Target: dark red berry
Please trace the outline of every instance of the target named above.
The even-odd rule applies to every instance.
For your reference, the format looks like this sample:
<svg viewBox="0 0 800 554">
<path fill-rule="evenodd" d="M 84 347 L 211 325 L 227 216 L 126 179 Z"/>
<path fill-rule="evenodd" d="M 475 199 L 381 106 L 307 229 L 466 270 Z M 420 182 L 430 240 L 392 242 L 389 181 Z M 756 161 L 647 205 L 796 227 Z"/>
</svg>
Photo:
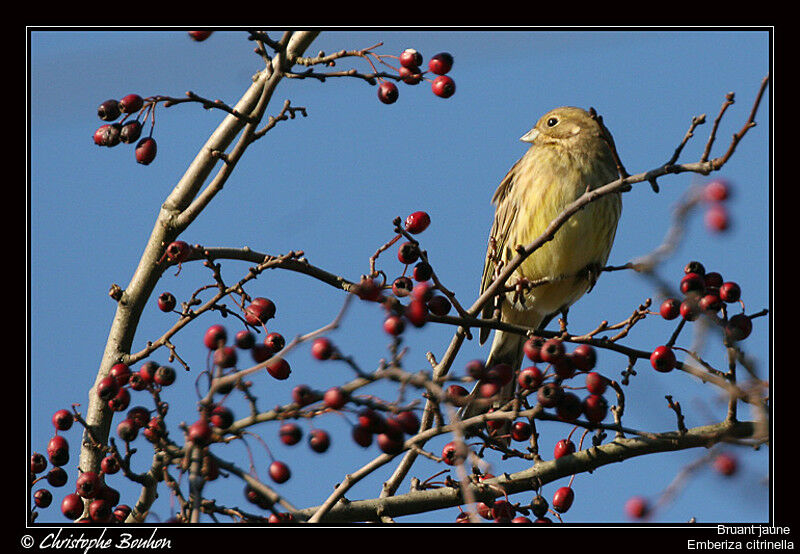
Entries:
<svg viewBox="0 0 800 554">
<path fill-rule="evenodd" d="M 47 465 L 47 461 L 44 455 L 37 453 L 32 453 L 30 461 L 30 471 L 35 474 L 41 473 L 46 469 Z"/>
<path fill-rule="evenodd" d="M 97 386 L 97 393 L 100 398 L 105 401 L 112 400 L 119 390 L 119 386 L 116 379 L 111 376 L 107 376 L 100 381 Z"/>
<path fill-rule="evenodd" d="M 652 353 L 650 357 L 651 364 L 653 368 L 660 372 L 669 372 L 675 367 L 676 361 L 675 355 L 671 348 L 663 345 L 656 348 Z"/>
<path fill-rule="evenodd" d="M 107 121 L 112 121 L 117 119 L 121 115 L 118 100 L 110 99 L 100 104 L 97 110 L 98 117 L 102 120 Z"/>
<path fill-rule="evenodd" d="M 562 395 L 562 390 L 560 386 L 554 383 L 547 383 L 538 388 L 537 399 L 539 404 L 546 408 L 550 408 L 556 406 Z"/>
<path fill-rule="evenodd" d="M 301 384 L 293 388 L 292 393 L 292 399 L 298 406 L 302 407 L 311 403 L 315 401 L 315 395 L 313 391 L 307 385 Z"/>
<path fill-rule="evenodd" d="M 725 327 L 725 334 L 728 339 L 735 342 L 746 339 L 752 331 L 752 322 L 749 317 L 742 313 L 743 314 L 736 314 L 730 318 Z"/>
<path fill-rule="evenodd" d="M 135 424 L 137 428 L 142 428 L 146 426 L 150 419 L 150 412 L 146 407 L 142 406 L 137 406 L 130 409 L 127 414 L 127 419 L 131 421 Z"/>
<path fill-rule="evenodd" d="M 67 440 L 63 437 L 59 435 L 56 435 L 49 440 L 47 447 L 47 453 L 50 463 L 55 466 L 62 466 L 67 464 L 69 460 L 69 448 Z"/>
<path fill-rule="evenodd" d="M 377 443 L 380 450 L 385 453 L 392 455 L 398 454 L 403 451 L 404 443 L 402 436 L 398 438 L 389 434 L 382 433 L 377 435 Z"/>
<path fill-rule="evenodd" d="M 302 430 L 296 423 L 284 423 L 279 430 L 279 436 L 282 443 L 290 446 L 298 443 L 302 438 Z"/>
<path fill-rule="evenodd" d="M 404 433 L 411 435 L 416 434 L 419 430 L 420 421 L 415 413 L 409 410 L 405 410 L 398 413 L 394 418 L 400 425 Z"/>
<path fill-rule="evenodd" d="M 398 315 L 392 314 L 387 317 L 384 321 L 383 327 L 385 332 L 389 334 L 394 336 L 398 336 L 402 334 L 405 329 L 405 323 L 403 319 Z"/>
<path fill-rule="evenodd" d="M 557 338 L 550 338 L 542 346 L 540 353 L 542 361 L 548 363 L 553 363 L 561 360 L 565 354 L 565 348 L 563 343 L 564 342 Z"/>
<path fill-rule="evenodd" d="M 82 498 L 94 498 L 97 494 L 102 483 L 100 477 L 94 472 L 88 471 L 90 472 L 84 472 L 80 474 L 76 481 L 76 491 Z"/>
<path fill-rule="evenodd" d="M 317 453 L 323 453 L 329 449 L 331 443 L 329 434 L 325 431 L 320 429 L 314 429 L 309 434 L 309 438 L 308 440 L 310 448 Z"/>
<path fill-rule="evenodd" d="M 288 378 L 291 372 L 291 368 L 288 362 L 282 358 L 276 358 L 276 359 L 268 363 L 266 367 L 267 371 L 274 378 L 280 380 L 284 380 Z"/>
<path fill-rule="evenodd" d="M 705 290 L 705 280 L 702 274 L 695 273 L 688 273 L 681 279 L 680 286 L 681 293 L 688 294 L 693 292 L 701 295 Z"/>
<path fill-rule="evenodd" d="M 428 281 L 432 277 L 433 271 L 432 267 L 427 262 L 421 261 L 415 265 L 412 275 L 415 281 L 420 282 Z"/>
<path fill-rule="evenodd" d="M 644 519 L 649 513 L 649 503 L 643 496 L 634 496 L 627 500 L 624 507 L 626 514 L 632 519 Z"/>
<path fill-rule="evenodd" d="M 151 137 L 147 137 L 142 139 L 137 143 L 135 151 L 135 158 L 138 164 L 148 165 L 155 159 L 157 152 L 157 145 L 155 140 Z"/>
<path fill-rule="evenodd" d="M 165 292 L 158 296 L 158 306 L 160 310 L 164 312 L 168 312 L 172 311 L 175 307 L 177 302 L 175 296 L 169 292 Z"/>
<path fill-rule="evenodd" d="M 111 475 L 117 473 L 121 468 L 119 460 L 115 455 L 109 455 L 104 458 L 101 462 L 101 469 L 104 475 Z"/>
<path fill-rule="evenodd" d="M 448 465 L 456 465 L 463 462 L 466 458 L 468 452 L 466 447 L 462 441 L 451 441 L 443 447 L 441 455 L 442 460 Z"/>
<path fill-rule="evenodd" d="M 416 262 L 420 256 L 420 252 L 418 244 L 408 241 L 400 245 L 397 252 L 398 260 L 404 264 L 411 264 Z"/>
<path fill-rule="evenodd" d="M 117 434 L 123 441 L 127 442 L 131 442 L 137 438 L 138 434 L 138 427 L 137 423 L 129 419 L 125 419 L 118 424 L 116 428 Z"/>
<path fill-rule="evenodd" d="M 401 67 L 399 70 L 399 75 L 404 83 L 411 85 L 419 84 L 422 80 L 423 76 L 419 68 L 411 66 L 413 67 Z"/>
<path fill-rule="evenodd" d="M 231 409 L 225 406 L 217 405 L 212 410 L 209 419 L 211 424 L 220 429 L 228 429 L 234 422 L 234 415 Z"/>
<path fill-rule="evenodd" d="M 163 387 L 169 386 L 175 382 L 177 373 L 171 366 L 162 366 L 164 365 L 158 367 L 155 373 L 154 378 L 154 382 Z"/>
<path fill-rule="evenodd" d="M 212 437 L 212 430 L 208 422 L 205 418 L 201 418 L 188 427 L 188 437 L 195 445 L 204 446 L 208 444 Z"/>
<path fill-rule="evenodd" d="M 580 371 L 589 371 L 595 367 L 597 359 L 597 355 L 595 350 L 591 345 L 585 344 L 579 344 L 573 351 L 570 356 L 575 367 Z"/>
<path fill-rule="evenodd" d="M 228 368 L 235 367 L 238 357 L 235 348 L 230 346 L 222 346 L 214 351 L 213 361 L 216 366 L 223 368 Z"/>
<path fill-rule="evenodd" d="M 48 473 L 46 477 L 49 484 L 54 487 L 60 487 L 66 484 L 68 480 L 68 476 L 66 472 L 63 468 L 59 467 L 53 467 Z"/>
<path fill-rule="evenodd" d="M 705 275 L 705 271 L 706 271 L 704 266 L 701 262 L 697 261 L 691 261 L 684 267 L 684 273 L 687 274 L 692 273 L 696 273 L 700 275 Z"/>
<path fill-rule="evenodd" d="M 581 401 L 578 396 L 571 392 L 563 392 L 556 405 L 556 412 L 559 418 L 565 421 L 573 421 L 580 417 L 583 410 Z"/>
<path fill-rule="evenodd" d="M 49 507 L 52 501 L 52 493 L 48 490 L 43 488 L 35 491 L 33 495 L 34 501 L 37 507 L 44 508 Z"/>
<path fill-rule="evenodd" d="M 130 401 L 130 394 L 127 388 L 120 388 L 117 393 L 112 399 L 108 401 L 108 405 L 112 410 L 117 412 L 122 411 L 128 408 Z"/>
<path fill-rule="evenodd" d="M 397 101 L 399 96 L 399 92 L 397 87 L 394 83 L 387 81 L 383 81 L 378 88 L 378 97 L 381 102 L 385 104 L 392 104 Z"/>
<path fill-rule="evenodd" d="M 723 283 L 723 279 L 720 273 L 716 272 L 709 272 L 704 275 L 704 280 L 706 289 L 718 289 Z"/>
<path fill-rule="evenodd" d="M 530 337 L 524 344 L 523 349 L 526 356 L 533 362 L 542 362 L 541 350 L 545 342 L 545 339 L 541 337 Z"/>
<path fill-rule="evenodd" d="M 429 71 L 438 75 L 444 75 L 451 70 L 454 60 L 452 55 L 446 52 L 435 54 L 429 61 Z"/>
<path fill-rule="evenodd" d="M 371 446 L 373 439 L 373 433 L 368 430 L 367 428 L 360 425 L 355 425 L 352 429 L 351 435 L 355 443 L 364 448 Z"/>
<path fill-rule="evenodd" d="M 468 362 L 465 367 L 465 371 L 468 376 L 475 380 L 478 380 L 484 377 L 486 373 L 485 365 L 483 361 L 478 359 L 476 359 Z"/>
<path fill-rule="evenodd" d="M 699 308 L 703 311 L 707 312 L 716 313 L 721 309 L 723 305 L 721 299 L 717 295 L 713 294 L 705 294 L 700 300 L 698 304 Z"/>
<path fill-rule="evenodd" d="M 449 401 L 457 405 L 463 404 L 463 399 L 467 397 L 470 393 L 465 388 L 459 385 L 453 384 L 446 389 L 445 394 Z"/>
<path fill-rule="evenodd" d="M 441 295 L 435 295 L 427 304 L 429 312 L 434 314 L 438 316 L 443 316 L 447 315 L 450 311 L 452 307 L 451 303 L 445 296 Z"/>
<path fill-rule="evenodd" d="M 266 336 L 263 343 L 276 353 L 282 350 L 285 346 L 286 342 L 284 337 L 279 333 L 275 332 L 271 332 Z"/>
<path fill-rule="evenodd" d="M 422 327 L 426 323 L 428 315 L 428 309 L 426 303 L 423 301 L 416 298 L 410 302 L 405 311 L 404 314 L 407 320 L 412 323 L 415 327 Z"/>
<path fill-rule="evenodd" d="M 500 363 L 494 365 L 486 370 L 485 377 L 486 380 L 495 382 L 502 386 L 510 383 L 514 375 L 514 369 L 508 364 L 504 363 Z"/>
<path fill-rule="evenodd" d="M 398 297 L 404 297 L 408 296 L 411 292 L 414 286 L 412 280 L 408 277 L 403 276 L 396 278 L 392 285 L 392 292 Z"/>
<path fill-rule="evenodd" d="M 606 417 L 608 410 L 608 403 L 602 395 L 592 394 L 583 399 L 582 410 L 588 421 L 595 423 L 599 423 Z"/>
<path fill-rule="evenodd" d="M 213 32 L 208 30 L 195 30 L 193 31 L 189 31 L 188 33 L 191 39 L 197 42 L 201 42 L 207 39 Z"/>
<path fill-rule="evenodd" d="M 66 496 L 63 500 L 61 506 L 61 510 L 64 516 L 71 520 L 74 520 L 78 518 L 83 514 L 84 508 L 83 500 L 77 493 L 73 493 Z"/>
<path fill-rule="evenodd" d="M 286 482 L 291 476 L 291 472 L 289 468 L 285 463 L 278 461 L 273 461 L 269 467 L 269 475 L 273 481 L 279 484 Z"/>
<path fill-rule="evenodd" d="M 516 509 L 511 503 L 506 500 L 501 499 L 494 502 L 491 508 L 491 511 L 494 521 L 510 521 L 516 513 Z"/>
<path fill-rule="evenodd" d="M 664 319 L 668 320 L 672 320 L 676 318 L 680 315 L 680 301 L 674 298 L 668 298 L 661 303 L 660 310 L 660 314 Z"/>
<path fill-rule="evenodd" d="M 694 296 L 690 296 L 682 301 L 679 310 L 683 319 L 687 321 L 694 321 L 701 315 L 701 308 L 698 299 Z"/>
<path fill-rule="evenodd" d="M 249 330 L 245 329 L 240 331 L 236 333 L 235 338 L 235 343 L 238 348 L 245 350 L 253 348 L 255 344 L 255 335 Z"/>
<path fill-rule="evenodd" d="M 527 440 L 531 437 L 532 431 L 531 425 L 527 422 L 523 421 L 516 421 L 511 427 L 511 438 L 516 441 L 523 441 Z"/>
<path fill-rule="evenodd" d="M 55 412 L 52 418 L 52 422 L 54 426 L 57 430 L 64 431 L 70 429 L 74 421 L 74 417 L 71 412 L 65 409 L 62 409 Z"/>
<path fill-rule="evenodd" d="M 126 123 L 121 126 L 120 133 L 120 141 L 127 144 L 131 144 L 139 140 L 142 130 L 142 124 L 138 121 L 134 120 Z"/>
<path fill-rule="evenodd" d="M 455 83 L 452 78 L 446 75 L 440 75 L 433 81 L 432 88 L 434 94 L 442 98 L 450 98 L 455 92 L 456 88 Z"/>
</svg>

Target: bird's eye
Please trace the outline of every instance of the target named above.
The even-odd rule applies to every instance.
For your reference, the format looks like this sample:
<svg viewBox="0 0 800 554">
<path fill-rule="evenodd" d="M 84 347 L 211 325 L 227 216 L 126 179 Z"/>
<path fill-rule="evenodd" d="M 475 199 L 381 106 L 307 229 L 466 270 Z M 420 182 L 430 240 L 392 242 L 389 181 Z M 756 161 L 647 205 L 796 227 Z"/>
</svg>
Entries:
<svg viewBox="0 0 800 554">
<path fill-rule="evenodd" d="M 556 125 L 558 123 L 558 119 L 554 117 L 547 119 L 547 123 L 548 127 L 552 127 Z"/>
</svg>

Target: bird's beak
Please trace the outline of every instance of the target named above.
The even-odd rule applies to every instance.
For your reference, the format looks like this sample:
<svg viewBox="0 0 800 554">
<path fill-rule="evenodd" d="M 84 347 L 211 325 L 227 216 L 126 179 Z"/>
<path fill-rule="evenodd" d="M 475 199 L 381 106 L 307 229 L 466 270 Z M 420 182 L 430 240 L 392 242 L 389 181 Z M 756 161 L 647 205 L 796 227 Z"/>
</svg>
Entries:
<svg viewBox="0 0 800 554">
<path fill-rule="evenodd" d="M 534 128 L 529 131 L 529 132 L 522 136 L 519 140 L 525 142 L 532 143 L 538 137 L 539 133 L 538 129 Z"/>
</svg>

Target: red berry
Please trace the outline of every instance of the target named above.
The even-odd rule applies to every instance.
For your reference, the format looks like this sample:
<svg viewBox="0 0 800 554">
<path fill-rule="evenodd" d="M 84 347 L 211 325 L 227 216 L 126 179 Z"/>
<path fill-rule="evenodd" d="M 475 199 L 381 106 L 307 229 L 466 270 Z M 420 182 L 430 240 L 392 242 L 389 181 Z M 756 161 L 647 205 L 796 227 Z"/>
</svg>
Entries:
<svg viewBox="0 0 800 554">
<path fill-rule="evenodd" d="M 160 310 L 164 312 L 168 312 L 172 311 L 175 307 L 177 302 L 175 296 L 169 292 L 165 292 L 158 296 L 158 306 Z"/>
<path fill-rule="evenodd" d="M 635 496 L 630 498 L 626 501 L 624 509 L 628 516 L 632 519 L 642 519 L 646 517 L 650 510 L 648 500 L 641 496 Z"/>
<path fill-rule="evenodd" d="M 714 461 L 714 469 L 719 473 L 725 476 L 730 476 L 736 473 L 738 466 L 738 462 L 736 458 L 730 454 L 722 453 L 717 456 Z"/>
<path fill-rule="evenodd" d="M 348 397 L 346 393 L 339 387 L 332 387 L 325 392 L 323 396 L 323 401 L 326 406 L 334 410 L 340 410 L 347 403 Z"/>
<path fill-rule="evenodd" d="M 523 421 L 516 421 L 511 427 L 511 438 L 516 441 L 524 441 L 529 439 L 532 433 L 531 425 L 527 422 Z"/>
<path fill-rule="evenodd" d="M 592 394 L 601 395 L 605 392 L 608 383 L 607 379 L 598 373 L 594 372 L 591 372 L 586 375 L 586 382 L 587 390 Z"/>
<path fill-rule="evenodd" d="M 165 255 L 167 260 L 172 263 L 180 263 L 186 260 L 191 254 L 193 249 L 187 242 L 178 240 L 179 241 L 174 241 L 168 245 L 165 251 Z"/>
<path fill-rule="evenodd" d="M 422 64 L 423 58 L 419 52 L 412 48 L 405 49 L 400 55 L 399 60 L 401 66 L 408 68 L 416 67 Z"/>
<path fill-rule="evenodd" d="M 211 441 L 212 435 L 212 430 L 208 422 L 205 418 L 201 418 L 191 425 L 188 430 L 188 439 L 198 446 L 205 446 Z"/>
<path fill-rule="evenodd" d="M 386 423 L 383 417 L 379 413 L 368 407 L 366 407 L 358 412 L 358 424 L 372 433 L 383 433 L 386 428 Z"/>
<path fill-rule="evenodd" d="M 432 90 L 436 96 L 444 98 L 450 98 L 455 92 L 456 88 L 455 83 L 452 78 L 446 75 L 440 75 L 433 81 Z"/>
<path fill-rule="evenodd" d="M 301 384 L 293 388 L 292 393 L 292 400 L 301 407 L 305 406 L 315 401 L 315 395 L 313 391 L 305 384 Z"/>
<path fill-rule="evenodd" d="M 510 383 L 514 375 L 514 370 L 509 364 L 503 363 L 499 363 L 486 370 L 485 379 L 489 381 L 495 382 L 502 386 Z"/>
<path fill-rule="evenodd" d="M 515 515 L 516 511 L 515 507 L 510 502 L 501 499 L 494 502 L 491 508 L 491 514 L 494 520 L 503 522 L 508 521 Z"/>
<path fill-rule="evenodd" d="M 94 472 L 88 471 L 90 472 L 84 472 L 80 474 L 76 481 L 76 491 L 82 498 L 93 498 L 97 495 L 102 483 L 99 476 Z"/>
<path fill-rule="evenodd" d="M 327 338 L 321 337 L 314 340 L 311 347 L 311 353 L 313 357 L 319 360 L 326 360 L 330 359 L 334 352 L 334 348 L 332 342 Z"/>
<path fill-rule="evenodd" d="M 720 273 L 716 272 L 709 272 L 704 275 L 704 280 L 706 289 L 718 289 L 723 283 L 723 279 Z"/>
<path fill-rule="evenodd" d="M 438 75 L 443 75 L 447 73 L 451 70 L 453 63 L 453 56 L 446 52 L 435 54 L 429 61 L 429 71 Z"/>
<path fill-rule="evenodd" d="M 427 262 L 421 261 L 415 265 L 412 275 L 415 281 L 420 282 L 428 281 L 432 277 L 433 271 L 432 267 Z"/>
<path fill-rule="evenodd" d="M 302 438 L 302 430 L 296 423 L 284 423 L 279 430 L 279 436 L 282 443 L 290 446 L 298 443 Z"/>
<path fill-rule="evenodd" d="M 110 99 L 102 103 L 101 103 L 97 110 L 98 117 L 102 120 L 107 121 L 112 121 L 117 119 L 120 115 L 119 102 L 113 99 Z"/>
<path fill-rule="evenodd" d="M 576 449 L 575 444 L 571 440 L 565 439 L 560 439 L 556 444 L 554 450 L 554 458 L 557 459 L 570 454 L 574 453 Z"/>
<path fill-rule="evenodd" d="M 210 350 L 215 350 L 226 343 L 227 339 L 227 333 L 224 326 L 216 324 L 208 328 L 203 338 L 204 345 Z"/>
<path fill-rule="evenodd" d="M 435 315 L 440 316 L 444 316 L 448 314 L 452 306 L 449 300 L 445 296 L 441 295 L 435 295 L 427 304 L 429 311 Z"/>
<path fill-rule="evenodd" d="M 679 310 L 680 314 L 685 321 L 694 321 L 700 316 L 701 312 L 700 304 L 696 297 L 690 296 L 685 299 L 681 304 Z"/>
<path fill-rule="evenodd" d="M 544 376 L 541 371 L 535 366 L 530 366 L 520 371 L 517 382 L 522 390 L 535 390 L 540 386 L 543 380 Z"/>
<path fill-rule="evenodd" d="M 579 344 L 573 351 L 570 356 L 574 365 L 578 370 L 586 372 L 592 370 L 596 364 L 597 358 L 596 350 L 591 345 L 585 344 Z"/>
<path fill-rule="evenodd" d="M 671 348 L 662 345 L 656 348 L 652 353 L 650 357 L 651 364 L 653 368 L 660 372 L 669 372 L 675 367 L 676 361 L 675 355 Z"/>
<path fill-rule="evenodd" d="M 486 399 L 492 398 L 500 393 L 502 386 L 498 381 L 484 381 L 478 384 L 478 392 L 480 397 Z"/>
<path fill-rule="evenodd" d="M 145 427 L 150 419 L 150 413 L 148 409 L 143 406 L 137 406 L 130 409 L 127 414 L 127 419 L 133 422 L 137 428 L 141 428 Z"/>
<path fill-rule="evenodd" d="M 567 354 L 551 363 L 557 377 L 563 380 L 573 377 L 577 369 L 573 361 L 572 357 Z"/>
<path fill-rule="evenodd" d="M 155 361 L 150 361 L 143 364 L 140 368 L 138 373 L 141 377 L 146 383 L 150 383 L 154 382 L 155 373 L 157 372 L 158 367 L 160 367 Z"/>
<path fill-rule="evenodd" d="M 486 372 L 485 363 L 481 360 L 475 359 L 467 363 L 465 367 L 465 371 L 468 376 L 475 380 L 481 379 L 485 376 Z"/>
<path fill-rule="evenodd" d="M 561 360 L 565 353 L 565 348 L 563 343 L 564 342 L 557 338 L 551 338 L 544 342 L 540 351 L 540 355 L 543 362 L 550 363 L 556 362 Z"/>
<path fill-rule="evenodd" d="M 48 490 L 43 488 L 35 491 L 33 495 L 34 501 L 37 507 L 43 508 L 47 508 L 51 504 L 52 500 L 52 493 Z"/>
<path fill-rule="evenodd" d="M 119 101 L 119 108 L 122 113 L 131 113 L 139 111 L 143 107 L 144 101 L 142 97 L 137 94 L 128 94 Z"/>
<path fill-rule="evenodd" d="M 163 387 L 169 386 L 175 382 L 176 378 L 176 371 L 170 366 L 159 366 L 156 371 L 154 377 L 154 382 Z"/>
<path fill-rule="evenodd" d="M 230 368 L 235 366 L 237 362 L 237 354 L 235 348 L 230 346 L 222 346 L 214 351 L 213 361 L 216 366 L 223 368 Z"/>
<path fill-rule="evenodd" d="M 46 469 L 47 465 L 47 461 L 45 457 L 41 454 L 36 452 L 31 455 L 30 466 L 30 471 L 35 474 L 41 473 Z"/>
<path fill-rule="evenodd" d="M 569 510 L 574 500 L 574 491 L 569 487 L 561 487 L 555 493 L 551 504 L 556 511 L 560 513 L 564 513 Z"/>
<path fill-rule="evenodd" d="M 415 413 L 409 410 L 405 410 L 398 413 L 394 419 L 399 423 L 404 433 L 411 435 L 416 434 L 419 430 L 420 421 Z"/>
<path fill-rule="evenodd" d="M 705 185 L 704 194 L 706 201 L 711 202 L 721 202 L 727 200 L 730 194 L 730 187 L 728 182 L 722 179 L 715 179 Z"/>
<path fill-rule="evenodd" d="M 245 329 L 240 331 L 236 333 L 235 338 L 235 343 L 238 348 L 245 350 L 253 348 L 255 344 L 255 335 L 249 330 Z"/>
<path fill-rule="evenodd" d="M 49 440 L 47 447 L 47 453 L 51 464 L 55 466 L 62 466 L 69 462 L 69 456 L 68 443 L 66 439 L 60 435 L 56 435 Z"/>
<path fill-rule="evenodd" d="M 724 282 L 720 287 L 719 293 L 720 295 L 720 299 L 727 303 L 733 303 L 739 301 L 741 297 L 741 290 L 738 284 L 734 282 Z"/>
<path fill-rule="evenodd" d="M 135 158 L 138 164 L 148 165 L 155 159 L 157 151 L 157 145 L 155 140 L 151 137 L 147 137 L 142 139 L 137 143 L 135 151 Z"/>
<path fill-rule="evenodd" d="M 245 309 L 245 319 L 248 324 L 255 326 L 261 325 L 271 319 L 275 316 L 276 310 L 274 303 L 266 298 L 260 297 L 254 299 Z"/>
<path fill-rule="evenodd" d="M 445 394 L 449 401 L 457 405 L 461 404 L 463 399 L 467 397 L 470 393 L 465 388 L 459 385 L 453 384 L 446 389 Z"/>
<path fill-rule="evenodd" d="M 142 125 L 139 121 L 133 120 L 122 125 L 119 136 L 121 142 L 128 144 L 131 144 L 139 140 L 142 130 Z"/>
<path fill-rule="evenodd" d="M 77 493 L 73 493 L 66 496 L 63 500 L 61 506 L 61 510 L 65 517 L 69 519 L 74 520 L 78 518 L 83 514 L 84 508 L 83 500 Z"/>
<path fill-rule="evenodd" d="M 530 337 L 524 344 L 523 349 L 526 356 L 533 362 L 542 362 L 543 360 L 541 356 L 541 350 L 545 342 L 545 339 L 541 337 Z"/>
<path fill-rule="evenodd" d="M 193 31 L 189 31 L 188 33 L 191 39 L 197 42 L 205 41 L 214 31 L 202 30 L 195 30 Z"/>
<path fill-rule="evenodd" d="M 220 429 L 226 429 L 232 425 L 234 421 L 234 415 L 231 409 L 225 406 L 218 405 L 213 408 L 209 419 L 211 424 Z"/>
<path fill-rule="evenodd" d="M 398 437 L 385 433 L 377 434 L 377 443 L 380 450 L 385 453 L 392 455 L 396 455 L 403 451 L 404 443 L 402 436 L 398 438 Z"/>
<path fill-rule="evenodd" d="M 279 484 L 286 482 L 291 476 L 291 472 L 289 468 L 285 463 L 278 461 L 273 461 L 269 467 L 269 475 L 273 481 Z"/>
<path fill-rule="evenodd" d="M 117 393 L 113 398 L 108 401 L 108 405 L 112 410 L 117 412 L 122 411 L 128 408 L 130 401 L 130 394 L 127 388 L 120 388 Z"/>
<path fill-rule="evenodd" d="M 746 339 L 752 331 L 752 322 L 750 318 L 744 314 L 737 314 L 730 318 L 725 327 L 725 334 L 727 338 L 734 342 Z"/>
<path fill-rule="evenodd" d="M 381 102 L 385 104 L 392 104 L 397 101 L 399 94 L 397 87 L 394 83 L 387 81 L 383 81 L 378 88 L 378 97 Z"/>
<path fill-rule="evenodd" d="M 66 484 L 68 480 L 68 476 L 66 472 L 63 468 L 59 467 L 53 467 L 48 473 L 46 477 L 49 484 L 54 487 L 60 487 Z"/>
<path fill-rule="evenodd" d="M 364 448 L 371 446 L 373 439 L 373 433 L 366 428 L 360 425 L 353 426 L 351 435 L 355 443 Z"/>
<path fill-rule="evenodd" d="M 274 378 L 280 380 L 284 380 L 288 378 L 291 372 L 290 364 L 283 358 L 278 358 L 267 364 L 266 368 L 269 374 Z"/>
<path fill-rule="evenodd" d="M 431 221 L 429 215 L 423 211 L 417 211 L 406 217 L 405 224 L 405 230 L 412 234 L 418 234 L 424 231 L 429 225 Z"/>
<path fill-rule="evenodd" d="M 415 85 L 420 83 L 424 79 L 419 67 L 410 66 L 412 67 L 401 67 L 399 70 L 399 75 L 404 83 L 411 85 Z"/>
<path fill-rule="evenodd" d="M 559 418 L 565 421 L 573 421 L 580 417 L 583 410 L 581 401 L 573 392 L 563 392 L 556 405 L 556 412 Z"/>
<path fill-rule="evenodd" d="M 537 399 L 539 404 L 546 408 L 550 408 L 556 406 L 562 395 L 562 390 L 560 386 L 554 383 L 547 383 L 538 388 Z"/>
<path fill-rule="evenodd" d="M 279 333 L 275 332 L 271 332 L 266 336 L 264 340 L 264 344 L 276 353 L 282 350 L 285 346 L 286 342 L 284 337 Z"/>
<path fill-rule="evenodd" d="M 705 280 L 703 275 L 696 273 L 688 273 L 681 279 L 680 286 L 681 293 L 687 294 L 694 292 L 701 295 L 705 290 Z"/>
<path fill-rule="evenodd" d="M 415 299 L 410 302 L 405 311 L 404 314 L 407 320 L 412 323 L 416 327 L 421 327 L 427 322 L 428 310 L 426 303 L 419 299 Z"/>
<path fill-rule="evenodd" d="M 443 447 L 441 455 L 442 460 L 448 465 L 456 465 L 462 463 L 466 458 L 468 452 L 466 447 L 462 441 L 451 441 Z"/>
<path fill-rule="evenodd" d="M 404 297 L 408 296 L 411 292 L 414 286 L 412 280 L 408 277 L 403 276 L 396 278 L 392 285 L 392 292 L 398 297 Z"/>
<path fill-rule="evenodd" d="M 107 376 L 100 381 L 97 386 L 97 393 L 100 398 L 105 401 L 112 400 L 119 390 L 119 386 L 115 377 Z"/>
<path fill-rule="evenodd" d="M 608 405 L 604 397 L 596 394 L 592 394 L 584 398 L 582 405 L 583 412 L 589 422 L 598 423 L 607 417 Z"/>
<path fill-rule="evenodd" d="M 99 146 L 113 147 L 118 144 L 122 139 L 122 127 L 118 124 L 105 124 L 100 126 L 95 132 L 93 136 L 94 143 Z"/>
<path fill-rule="evenodd" d="M 135 422 L 129 419 L 125 419 L 118 424 L 116 430 L 118 435 L 123 441 L 127 442 L 131 442 L 135 440 L 138 435 L 138 431 L 139 427 Z"/>
<path fill-rule="evenodd" d="M 700 300 L 698 304 L 699 308 L 703 311 L 707 312 L 716 313 L 722 308 L 722 301 L 717 295 L 713 294 L 705 294 Z"/>
<path fill-rule="evenodd" d="M 672 320 L 676 318 L 680 315 L 680 303 L 677 299 L 673 298 L 668 298 L 661 303 L 660 309 L 660 313 L 663 318 L 667 320 Z"/>
<path fill-rule="evenodd" d="M 309 445 L 314 452 L 321 453 L 327 451 L 330 445 L 330 436 L 326 431 L 319 429 L 314 429 L 309 434 Z"/>
<path fill-rule="evenodd" d="M 109 475 L 114 474 L 118 472 L 121 468 L 118 458 L 113 455 L 109 455 L 104 458 L 101 462 L 101 469 L 104 475 Z"/>
<path fill-rule="evenodd" d="M 721 232 L 727 230 L 730 224 L 727 210 L 722 204 L 715 204 L 710 206 L 706 212 L 704 220 L 709 229 L 716 232 Z"/>
<path fill-rule="evenodd" d="M 384 321 L 383 327 L 385 332 L 389 334 L 394 336 L 398 336 L 402 334 L 405 329 L 405 324 L 403 319 L 399 315 L 392 314 L 387 317 Z"/>
<path fill-rule="evenodd" d="M 419 258 L 420 252 L 418 244 L 408 241 L 400 245 L 397 252 L 398 260 L 402 263 L 408 265 L 416 262 Z"/>
<path fill-rule="evenodd" d="M 52 422 L 54 426 L 57 430 L 65 431 L 71 428 L 74 420 L 72 413 L 65 409 L 62 409 L 55 412 L 52 418 Z"/>
<path fill-rule="evenodd" d="M 97 523 L 106 523 L 111 521 L 112 515 L 112 505 L 107 500 L 101 499 L 96 499 L 89 504 L 89 515 L 92 522 Z"/>
</svg>

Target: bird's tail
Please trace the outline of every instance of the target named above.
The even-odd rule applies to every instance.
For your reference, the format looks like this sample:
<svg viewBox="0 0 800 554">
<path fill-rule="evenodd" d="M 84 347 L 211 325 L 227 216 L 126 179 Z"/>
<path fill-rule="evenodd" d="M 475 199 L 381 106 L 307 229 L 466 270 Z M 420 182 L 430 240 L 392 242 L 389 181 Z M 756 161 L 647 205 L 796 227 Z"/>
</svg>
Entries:
<svg viewBox="0 0 800 554">
<path fill-rule="evenodd" d="M 515 372 L 520 369 L 523 358 L 523 346 L 526 340 L 525 336 L 497 330 L 495 334 L 485 366 L 487 371 L 498 364 L 504 363 L 509 365 L 514 373 L 510 382 L 502 387 L 499 393 L 494 396 L 491 402 L 482 401 L 479 389 L 482 383 L 479 381 L 472 390 L 469 403 L 463 407 L 459 415 L 463 419 L 479 415 L 494 407 L 502 406 L 512 399 L 516 388 L 516 377 Z"/>
</svg>

